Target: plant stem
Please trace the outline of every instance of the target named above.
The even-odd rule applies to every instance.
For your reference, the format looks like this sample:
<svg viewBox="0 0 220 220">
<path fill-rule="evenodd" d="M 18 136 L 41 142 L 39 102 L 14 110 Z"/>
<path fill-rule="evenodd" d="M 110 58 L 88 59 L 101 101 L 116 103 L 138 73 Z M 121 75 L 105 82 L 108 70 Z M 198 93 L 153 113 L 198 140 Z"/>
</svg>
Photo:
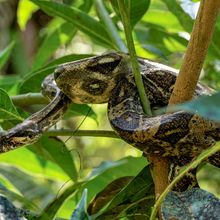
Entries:
<svg viewBox="0 0 220 220">
<path fill-rule="evenodd" d="M 26 93 L 28 94 L 24 94 L 13 96 L 11 96 L 11 99 L 14 105 L 19 106 L 24 106 L 36 104 L 47 104 L 50 102 L 40 93 Z"/>
<path fill-rule="evenodd" d="M 64 129 L 58 130 L 53 129 L 49 130 L 42 135 L 47 136 L 84 136 L 101 137 L 107 137 L 116 138 L 120 138 L 114 131 L 106 130 L 76 130 L 78 131 L 71 129 Z"/>
<path fill-rule="evenodd" d="M 139 68 L 137 60 L 136 55 L 135 49 L 133 41 L 131 28 L 129 19 L 128 18 L 127 11 L 124 2 L 124 0 L 118 0 L 119 9 L 121 14 L 122 21 L 124 26 L 127 43 L 130 56 L 131 60 L 132 67 L 134 75 L 135 80 L 139 94 L 143 108 L 144 112 L 149 116 L 152 116 L 151 108 L 150 107 L 150 103 L 146 95 L 142 79 Z"/>
<path fill-rule="evenodd" d="M 101 0 L 94 0 L 94 2 L 96 6 L 98 12 L 102 20 L 107 28 L 107 30 L 110 36 L 115 43 L 118 47 L 120 51 L 125 52 L 126 52 L 127 54 L 128 50 L 124 42 L 121 38 L 114 24 L 108 14 L 108 13 L 105 8 Z"/>
<path fill-rule="evenodd" d="M 208 0 L 210 1 L 201 0 L 200 6 L 198 14 L 195 22 L 190 40 L 187 49 L 180 71 L 175 84 L 174 89 L 169 102 L 169 106 L 174 104 L 178 104 L 187 101 L 191 99 L 194 93 L 199 77 L 204 61 L 210 43 L 220 6 L 220 0 Z M 188 172 L 193 166 L 189 166 L 185 172 L 180 175 L 165 189 L 163 193 L 159 192 L 160 196 L 157 201 L 154 208 L 150 219 L 152 220 L 155 218 L 158 208 L 160 212 L 161 211 L 160 207 L 159 207 L 168 191 L 173 187 L 176 182 L 182 178 L 184 174 Z M 157 165 L 157 172 L 164 167 L 163 163 Z M 160 179 L 158 183 L 157 182 L 154 184 L 160 184 L 160 182 L 166 182 L 166 179 Z M 160 214 L 161 220 L 162 218 Z"/>
<path fill-rule="evenodd" d="M 208 49 L 212 36 L 217 18 L 220 6 L 220 0 L 211 0 L 207 1 L 203 0 L 200 2 L 200 6 L 196 20 L 194 24 L 193 29 L 187 49 L 183 61 L 180 71 L 175 84 L 174 89 L 169 102 L 169 106 L 175 104 L 177 104 L 191 100 L 193 96 L 199 77 Z"/>
</svg>

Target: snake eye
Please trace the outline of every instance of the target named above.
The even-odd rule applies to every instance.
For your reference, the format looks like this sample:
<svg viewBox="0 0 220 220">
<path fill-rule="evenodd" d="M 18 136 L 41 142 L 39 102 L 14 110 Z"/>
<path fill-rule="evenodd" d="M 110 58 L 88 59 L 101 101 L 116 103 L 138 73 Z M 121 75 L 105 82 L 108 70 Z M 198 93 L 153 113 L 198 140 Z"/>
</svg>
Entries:
<svg viewBox="0 0 220 220">
<path fill-rule="evenodd" d="M 57 66 L 54 73 L 54 79 L 56 80 L 60 75 L 62 73 L 66 70 L 65 69 L 62 65 L 58 66 Z"/>
</svg>

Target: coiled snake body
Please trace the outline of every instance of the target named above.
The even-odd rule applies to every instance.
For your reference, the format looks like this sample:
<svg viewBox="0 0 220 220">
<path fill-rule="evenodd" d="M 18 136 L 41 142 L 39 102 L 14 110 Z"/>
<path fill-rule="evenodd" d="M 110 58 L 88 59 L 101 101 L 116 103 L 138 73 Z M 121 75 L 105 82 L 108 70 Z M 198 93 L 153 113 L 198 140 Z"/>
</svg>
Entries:
<svg viewBox="0 0 220 220">
<path fill-rule="evenodd" d="M 129 63 L 129 55 L 117 52 L 112 52 L 103 55 L 63 64 L 57 67 L 54 74 L 48 76 L 44 81 L 42 85 L 43 94 L 52 99 L 51 103 L 39 112 L 36 113 L 20 124 L 0 135 L 0 151 L 5 152 L 37 141 L 44 132 L 58 121 L 62 117 L 71 101 L 75 103 L 104 103 L 108 102 L 108 114 L 110 122 L 113 128 L 119 135 L 124 140 L 147 154 L 157 154 L 171 158 L 172 164 L 175 168 L 185 165 L 204 150 L 214 145 L 220 138 L 220 127 L 216 124 L 205 119 L 195 114 L 190 114 L 183 111 L 150 117 L 146 116 L 143 111 Z M 162 107 L 167 105 L 176 79 L 176 70 L 167 66 L 142 58 L 138 58 L 144 84 L 152 109 L 156 107 Z M 194 98 L 212 93 L 213 90 L 199 82 L 194 93 Z M 208 160 L 213 164 L 220 167 L 220 154 L 218 153 Z M 171 176 L 174 176 L 176 171 L 172 171 Z M 177 188 L 177 190 L 181 190 L 186 186 Z M 186 183 L 193 186 L 193 183 Z"/>
</svg>

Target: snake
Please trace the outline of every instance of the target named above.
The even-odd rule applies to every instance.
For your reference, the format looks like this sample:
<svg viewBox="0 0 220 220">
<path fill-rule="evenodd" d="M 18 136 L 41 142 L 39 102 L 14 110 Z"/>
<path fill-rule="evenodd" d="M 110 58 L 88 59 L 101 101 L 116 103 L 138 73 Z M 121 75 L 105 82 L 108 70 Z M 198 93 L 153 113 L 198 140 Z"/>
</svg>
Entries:
<svg viewBox="0 0 220 220">
<path fill-rule="evenodd" d="M 42 83 L 42 94 L 49 99 L 50 103 L 41 110 L 33 114 L 21 123 L 6 131 L 0 135 L 0 154 L 30 144 L 35 143 L 42 135 L 46 131 L 60 120 L 68 108 L 71 102 L 79 104 L 95 104 L 108 103 L 107 109 L 109 121 L 114 131 L 126 142 L 142 151 L 147 155 L 156 155 L 169 158 L 170 164 L 169 180 L 171 181 L 177 174 L 180 168 L 189 163 L 205 150 L 213 146 L 216 142 L 220 140 L 220 128 L 219 124 L 208 120 L 196 114 L 181 111 L 165 113 L 158 115 L 148 116 L 144 113 L 132 70 L 129 54 L 121 52 L 110 52 L 97 56 L 91 57 L 58 65 L 53 73 L 47 76 Z M 138 63 L 147 97 L 153 110 L 167 106 L 178 74 L 178 70 L 163 64 L 140 57 L 137 58 Z M 180 191 L 196 186 L 195 169 L 182 180 L 182 184 L 178 184 L 173 190 Z M 209 95 L 215 92 L 215 91 L 198 81 L 193 97 L 195 99 L 203 95 Z M 220 151 L 208 158 L 207 161 L 220 168 Z"/>
</svg>

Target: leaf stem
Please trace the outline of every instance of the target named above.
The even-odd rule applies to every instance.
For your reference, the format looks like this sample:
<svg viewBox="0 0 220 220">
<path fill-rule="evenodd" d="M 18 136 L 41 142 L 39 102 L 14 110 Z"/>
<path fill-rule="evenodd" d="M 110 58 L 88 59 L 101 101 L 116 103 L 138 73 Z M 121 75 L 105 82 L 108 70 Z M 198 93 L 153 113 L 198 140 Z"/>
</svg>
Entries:
<svg viewBox="0 0 220 220">
<path fill-rule="evenodd" d="M 122 20 L 124 27 L 127 43 L 130 56 L 131 60 L 132 67 L 134 75 L 135 80 L 139 94 L 144 111 L 147 115 L 152 116 L 151 108 L 150 107 L 150 103 L 146 95 L 145 91 L 144 86 L 140 72 L 137 60 L 136 55 L 135 49 L 133 41 L 131 29 L 130 22 L 128 18 L 128 14 L 124 3 L 124 0 L 118 0 L 119 9 L 120 11 Z"/>
<path fill-rule="evenodd" d="M 127 54 L 128 50 L 124 42 L 121 38 L 114 24 L 108 14 L 108 13 L 105 8 L 101 0 L 94 0 L 94 2 L 96 6 L 98 12 L 102 20 L 107 28 L 107 30 L 110 36 L 115 43 L 121 52 L 126 52 Z"/>
</svg>

